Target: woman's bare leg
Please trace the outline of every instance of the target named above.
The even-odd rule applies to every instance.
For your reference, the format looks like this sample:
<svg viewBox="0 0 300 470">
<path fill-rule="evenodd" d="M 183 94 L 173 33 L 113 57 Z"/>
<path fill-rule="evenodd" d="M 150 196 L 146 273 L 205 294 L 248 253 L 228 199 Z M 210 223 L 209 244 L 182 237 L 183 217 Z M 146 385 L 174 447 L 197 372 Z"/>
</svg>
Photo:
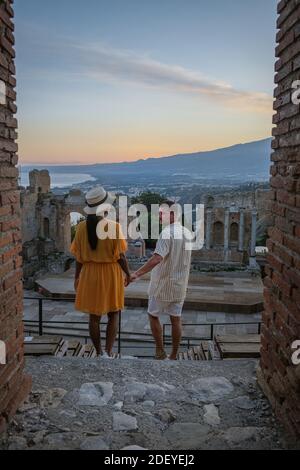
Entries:
<svg viewBox="0 0 300 470">
<path fill-rule="evenodd" d="M 97 356 L 100 356 L 101 352 L 101 342 L 100 321 L 100 316 L 92 315 L 90 315 L 89 324 L 89 330 L 91 339 L 94 346 L 96 350 Z"/>
<path fill-rule="evenodd" d="M 121 312 L 120 311 L 118 312 L 112 312 L 108 314 L 108 320 L 106 336 L 106 351 L 109 356 L 113 355 L 112 354 L 113 347 L 115 342 L 118 330 L 118 322 L 119 316 Z"/>
</svg>

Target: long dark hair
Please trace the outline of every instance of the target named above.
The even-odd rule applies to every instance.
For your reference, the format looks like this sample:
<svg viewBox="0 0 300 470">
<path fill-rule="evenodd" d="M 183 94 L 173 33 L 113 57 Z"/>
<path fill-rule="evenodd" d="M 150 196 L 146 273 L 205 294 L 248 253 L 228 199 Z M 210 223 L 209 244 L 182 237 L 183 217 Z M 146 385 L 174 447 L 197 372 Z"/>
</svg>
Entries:
<svg viewBox="0 0 300 470">
<path fill-rule="evenodd" d="M 92 250 L 94 251 L 97 249 L 98 241 L 98 237 L 96 231 L 97 226 L 99 221 L 100 221 L 100 217 L 99 217 L 95 215 L 88 215 L 87 220 L 87 230 L 89 243 Z"/>
</svg>

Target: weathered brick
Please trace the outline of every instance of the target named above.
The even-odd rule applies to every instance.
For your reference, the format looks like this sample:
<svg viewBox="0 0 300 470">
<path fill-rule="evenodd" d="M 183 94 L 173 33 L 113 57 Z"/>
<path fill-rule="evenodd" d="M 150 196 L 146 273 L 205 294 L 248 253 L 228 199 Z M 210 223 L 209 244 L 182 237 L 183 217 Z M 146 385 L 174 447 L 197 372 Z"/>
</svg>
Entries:
<svg viewBox="0 0 300 470">
<path fill-rule="evenodd" d="M 12 234 L 10 233 L 6 234 L 2 234 L 0 237 L 0 249 L 9 245 L 12 241 Z"/>
<path fill-rule="evenodd" d="M 259 382 L 267 395 L 276 413 L 290 433 L 300 436 L 300 427 L 298 419 L 299 383 L 295 372 L 296 368 L 291 367 L 291 345 L 293 340 L 300 339 L 300 228 L 300 178 L 300 107 L 289 101 L 293 81 L 299 79 L 300 57 L 300 0 L 281 0 L 278 5 L 279 18 L 278 23 L 280 30 L 277 35 L 278 45 L 276 49 L 277 56 L 275 82 L 277 84 L 274 95 L 276 99 L 274 106 L 277 111 L 272 120 L 276 127 L 272 130 L 274 136 L 270 184 L 275 193 L 270 206 L 273 215 L 274 225 L 269 231 L 270 238 L 267 243 L 270 252 L 267 258 L 268 267 L 266 269 L 267 277 L 264 281 L 265 310 L 263 315 L 261 365 L 259 372 Z"/>
<path fill-rule="evenodd" d="M 19 204 L 20 199 L 20 195 L 19 191 L 11 191 L 9 192 L 3 192 L 3 194 L 1 194 L 1 205 L 3 206 L 8 205 Z M 9 175 L 8 177 L 10 177 Z M 18 173 L 17 174 L 18 176 Z"/>
<path fill-rule="evenodd" d="M 13 46 L 10 42 L 5 36 L 1 35 L 0 36 L 0 46 L 13 58 L 15 58 L 15 52 Z"/>
<path fill-rule="evenodd" d="M 13 115 L 17 109 L 15 102 L 16 96 L 15 88 L 16 84 L 14 58 L 13 11 L 11 0 L 0 1 L 0 79 L 6 83 L 6 104 L 0 106 L 0 339 L 6 342 L 8 350 L 7 358 L 8 362 L 5 366 L 0 366 L 0 434 L 6 427 L 7 423 L 29 392 L 30 386 L 30 379 L 25 376 L 23 371 L 24 365 L 22 311 L 22 302 L 23 292 L 21 279 L 22 275 L 21 265 L 22 261 L 19 255 L 21 251 L 20 204 L 18 186 L 17 151 L 18 147 L 15 141 L 17 137 L 17 122 Z"/>
</svg>

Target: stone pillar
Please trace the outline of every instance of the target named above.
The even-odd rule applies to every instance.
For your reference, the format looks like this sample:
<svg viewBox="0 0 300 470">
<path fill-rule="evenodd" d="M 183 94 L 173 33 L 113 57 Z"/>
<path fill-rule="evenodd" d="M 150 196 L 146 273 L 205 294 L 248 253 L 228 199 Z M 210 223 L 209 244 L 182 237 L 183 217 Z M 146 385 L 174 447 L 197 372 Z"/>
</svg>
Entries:
<svg viewBox="0 0 300 470">
<path fill-rule="evenodd" d="M 226 209 L 225 211 L 224 230 L 224 261 L 227 262 L 228 260 L 229 242 L 229 229 L 230 213 L 229 209 Z"/>
<path fill-rule="evenodd" d="M 240 213 L 239 232 L 239 251 L 244 251 L 244 243 L 245 225 L 245 215 L 243 207 L 241 210 L 240 208 Z"/>
<path fill-rule="evenodd" d="M 258 374 L 259 383 L 269 399 L 276 414 L 291 434 L 300 440 L 300 409 L 299 405 L 300 373 L 299 357 L 297 343 L 300 339 L 300 231 L 299 218 L 300 204 L 299 193 L 300 187 L 299 183 L 300 171 L 299 163 L 300 147 L 300 106 L 297 99 L 298 91 L 292 88 L 293 81 L 298 80 L 300 72 L 300 46 L 299 35 L 300 27 L 299 2 L 292 0 L 282 0 L 278 3 L 277 42 L 276 55 L 278 59 L 275 66 L 276 72 L 275 80 L 276 84 L 274 108 L 276 112 L 273 118 L 274 125 L 272 147 L 273 148 L 270 187 L 271 186 L 270 208 L 274 225 L 269 229 L 267 245 L 269 253 L 267 259 L 264 295 L 265 302 L 263 316 L 261 358 Z"/>
<path fill-rule="evenodd" d="M 212 210 L 208 209 L 207 211 L 206 222 L 206 249 L 209 250 L 211 249 L 211 241 L 212 223 Z"/>
<path fill-rule="evenodd" d="M 56 204 L 56 208 L 55 215 L 56 219 L 57 233 L 55 238 L 54 238 L 57 251 L 64 253 L 69 253 L 69 250 L 71 242 L 71 229 L 70 214 L 68 208 L 60 204 Z"/>
<path fill-rule="evenodd" d="M 18 170 L 16 166 L 18 160 L 17 153 L 16 135 L 17 122 L 14 116 L 16 109 L 15 101 L 16 97 L 15 87 L 16 85 L 14 60 L 15 56 L 14 46 L 14 25 L 12 19 L 14 14 L 11 0 L 1 0 L 0 5 L 0 126 L 1 131 L 0 142 L 0 433 L 4 431 L 8 423 L 29 393 L 31 386 L 31 379 L 24 374 L 24 360 L 23 345 L 24 341 L 23 326 L 23 296 L 22 273 L 22 259 L 20 255 L 22 248 L 20 205 L 20 193 L 18 189 Z"/>
<path fill-rule="evenodd" d="M 29 173 L 29 185 L 31 191 L 37 193 L 46 194 L 50 192 L 51 185 L 51 181 L 50 177 L 49 172 L 48 170 L 34 170 Z"/>
<path fill-rule="evenodd" d="M 251 234 L 250 258 L 255 258 L 256 256 L 256 242 L 257 224 L 257 213 L 256 209 L 252 211 L 252 215 Z"/>
</svg>

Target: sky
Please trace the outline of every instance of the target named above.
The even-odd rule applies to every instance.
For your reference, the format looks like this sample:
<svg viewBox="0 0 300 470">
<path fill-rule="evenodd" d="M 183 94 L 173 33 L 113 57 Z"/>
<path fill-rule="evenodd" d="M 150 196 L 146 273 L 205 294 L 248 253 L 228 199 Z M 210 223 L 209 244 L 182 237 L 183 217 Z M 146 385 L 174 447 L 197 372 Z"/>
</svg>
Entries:
<svg viewBox="0 0 300 470">
<path fill-rule="evenodd" d="M 271 136 L 275 49 L 276 0 L 90 0 L 50 0 L 15 0 L 16 51 L 19 133 L 19 151 L 21 163 L 73 164 L 127 161 L 214 149 L 265 138 Z"/>
</svg>

